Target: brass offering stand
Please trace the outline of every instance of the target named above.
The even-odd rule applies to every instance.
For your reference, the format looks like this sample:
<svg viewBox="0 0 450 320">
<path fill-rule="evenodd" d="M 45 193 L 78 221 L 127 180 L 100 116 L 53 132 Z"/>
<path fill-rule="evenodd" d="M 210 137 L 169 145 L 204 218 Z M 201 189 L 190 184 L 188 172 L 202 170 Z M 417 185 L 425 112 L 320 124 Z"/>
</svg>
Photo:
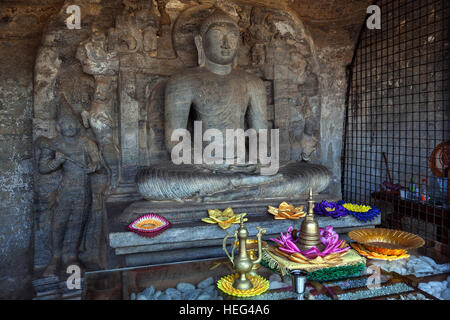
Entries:
<svg viewBox="0 0 450 320">
<path fill-rule="evenodd" d="M 240 227 L 236 230 L 234 234 L 235 238 L 230 255 L 227 249 L 227 239 L 232 235 L 228 232 L 223 241 L 223 249 L 233 265 L 233 269 L 239 273 L 239 277 L 233 282 L 233 287 L 238 290 L 249 290 L 253 288 L 253 284 L 251 282 L 247 277 L 247 273 L 249 273 L 255 265 L 261 262 L 262 256 L 262 242 L 261 238 L 264 233 L 265 235 L 266 229 L 264 228 L 256 227 L 258 230 L 257 236 L 258 252 L 258 257 L 256 260 L 252 260 L 248 255 L 246 245 L 248 237 L 248 230 L 245 228 L 243 219 L 241 219 Z M 235 259 L 234 255 L 234 251 L 236 247 L 237 242 L 239 242 L 239 246 L 238 255 Z"/>
<path fill-rule="evenodd" d="M 307 201 L 308 211 L 305 217 L 302 222 L 299 230 L 293 230 L 292 234 L 294 238 L 298 238 L 298 246 L 301 251 L 306 251 L 314 247 L 318 248 L 319 250 L 323 250 L 323 246 L 320 240 L 320 231 L 319 226 L 317 222 L 314 217 L 314 209 L 313 211 L 314 203 L 312 193 L 312 188 L 310 188 L 309 193 L 309 197 Z"/>
</svg>

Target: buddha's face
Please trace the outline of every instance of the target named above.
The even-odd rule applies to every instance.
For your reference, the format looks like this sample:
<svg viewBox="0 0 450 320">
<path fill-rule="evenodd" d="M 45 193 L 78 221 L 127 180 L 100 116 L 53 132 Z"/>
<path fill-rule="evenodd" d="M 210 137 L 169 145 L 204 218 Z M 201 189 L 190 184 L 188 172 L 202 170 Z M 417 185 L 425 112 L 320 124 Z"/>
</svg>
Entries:
<svg viewBox="0 0 450 320">
<path fill-rule="evenodd" d="M 231 64 L 236 56 L 239 40 L 239 29 L 234 23 L 218 23 L 212 25 L 204 35 L 203 38 L 203 46 L 206 57 L 211 61 L 218 64 L 225 65 Z"/>
</svg>

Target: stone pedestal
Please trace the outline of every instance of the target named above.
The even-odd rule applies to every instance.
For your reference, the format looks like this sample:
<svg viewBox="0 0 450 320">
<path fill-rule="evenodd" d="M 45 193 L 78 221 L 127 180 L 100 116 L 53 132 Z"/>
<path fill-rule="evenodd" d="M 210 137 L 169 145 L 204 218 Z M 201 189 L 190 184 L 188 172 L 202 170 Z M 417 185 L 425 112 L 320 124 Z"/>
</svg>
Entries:
<svg viewBox="0 0 450 320">
<path fill-rule="evenodd" d="M 201 221 L 202 218 L 208 217 L 208 209 L 216 209 L 223 210 L 230 205 L 236 213 L 246 212 L 248 220 L 246 224 L 250 237 L 255 237 L 257 232 L 256 225 L 267 229 L 266 235 L 262 239 L 266 240 L 278 236 L 281 232 L 285 233 L 291 224 L 294 228 L 299 228 L 302 220 L 274 220 L 272 215 L 267 212 L 268 205 L 276 206 L 283 201 L 297 205 L 303 204 L 306 210 L 306 199 L 273 199 L 271 200 L 259 200 L 206 203 L 193 203 L 159 202 L 141 201 L 133 203 L 114 219 L 114 223 L 110 226 L 109 243 L 114 250 L 116 255 L 124 257 L 126 266 L 138 266 L 213 258 L 225 256 L 222 250 L 222 241 L 227 232 L 233 233 L 239 225 L 234 223 L 228 230 L 223 230 L 216 224 L 208 224 Z M 172 226 L 161 234 L 153 238 L 146 238 L 125 230 L 126 226 L 135 219 L 147 213 L 155 213 L 162 216 L 171 222 Z M 338 219 L 315 215 L 320 227 L 332 225 L 338 233 L 345 234 L 352 229 L 364 227 L 373 227 L 381 223 L 380 216 L 368 223 L 362 222 L 351 216 L 342 217 Z M 338 201 L 334 196 L 323 194 L 313 196 L 316 202 L 324 200 L 331 201 Z"/>
</svg>

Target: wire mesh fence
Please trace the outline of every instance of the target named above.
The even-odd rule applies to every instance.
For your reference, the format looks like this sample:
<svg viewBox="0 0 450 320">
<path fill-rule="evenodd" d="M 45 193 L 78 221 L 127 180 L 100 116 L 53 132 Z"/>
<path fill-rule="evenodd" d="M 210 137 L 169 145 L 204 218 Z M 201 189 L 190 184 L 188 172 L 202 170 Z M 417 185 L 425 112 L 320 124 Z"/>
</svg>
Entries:
<svg viewBox="0 0 450 320">
<path fill-rule="evenodd" d="M 450 195 L 448 183 L 450 179 L 450 150 L 449 25 L 450 0 L 383 0 L 376 3 L 381 9 L 381 29 L 362 29 L 352 63 L 349 67 L 346 117 L 342 163 L 342 194 L 344 200 L 357 203 L 368 203 L 382 210 L 382 227 L 400 229 L 420 235 L 426 239 L 426 246 L 443 248 L 443 253 L 448 254 L 450 230 Z"/>
</svg>

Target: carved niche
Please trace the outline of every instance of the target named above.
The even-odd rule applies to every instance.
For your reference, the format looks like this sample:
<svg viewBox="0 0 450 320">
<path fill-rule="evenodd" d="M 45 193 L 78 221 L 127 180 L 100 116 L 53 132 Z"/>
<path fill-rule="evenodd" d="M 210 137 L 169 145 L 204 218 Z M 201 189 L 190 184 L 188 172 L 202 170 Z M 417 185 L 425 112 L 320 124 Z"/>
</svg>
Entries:
<svg viewBox="0 0 450 320">
<path fill-rule="evenodd" d="M 83 70 L 74 74 L 72 82 L 83 83 L 82 79 L 89 79 L 89 87 L 78 91 L 82 94 L 91 96 L 83 109 L 69 101 L 88 130 L 93 133 L 112 171 L 112 194 L 110 200 L 133 194 L 134 176 L 138 167 L 166 160 L 168 155 L 163 143 L 163 119 L 161 83 L 173 74 L 183 69 L 197 65 L 197 53 L 194 42 L 194 37 L 202 20 L 218 6 L 238 19 L 241 30 L 241 40 L 238 67 L 263 78 L 267 87 L 269 119 L 273 128 L 280 128 L 280 160 L 318 159 L 316 151 L 320 142 L 320 101 L 318 64 L 312 39 L 299 19 L 289 11 L 237 2 L 221 1 L 216 4 L 173 1 L 125 1 L 124 6 L 109 27 L 92 17 L 92 24 L 83 26 L 84 37 L 66 39 L 75 50 L 58 53 L 58 58 L 52 61 L 52 77 L 45 79 L 46 95 L 54 95 L 54 81 L 69 60 L 69 67 Z M 40 99 L 42 93 L 35 91 L 35 110 L 40 109 L 35 115 L 35 124 L 54 120 L 54 99 Z M 56 47 L 43 45 L 46 49 L 39 54 L 37 65 L 36 84 L 43 83 L 44 71 L 39 69 L 39 60 L 49 61 Z M 44 129 L 44 137 L 54 132 L 51 124 L 36 129 L 36 136 Z M 44 38 L 53 33 L 74 33 L 74 30 L 64 30 L 62 25 L 59 30 L 48 30 Z"/>
<path fill-rule="evenodd" d="M 53 138 L 57 137 L 56 124 L 59 106 L 64 102 L 80 123 L 82 133 L 97 143 L 108 173 L 107 187 L 103 193 L 106 201 L 130 200 L 138 197 L 134 181 L 138 168 L 167 161 L 169 155 L 164 147 L 163 98 L 164 82 L 172 75 L 186 68 L 197 66 L 198 59 L 194 39 L 202 21 L 217 7 L 238 19 L 241 35 L 238 56 L 238 67 L 263 79 L 266 86 L 270 127 L 280 129 L 280 160 L 319 160 L 321 98 L 319 88 L 319 69 L 313 41 L 301 21 L 291 12 L 281 9 L 252 4 L 248 1 L 198 1 L 162 0 L 154 1 L 112 0 L 106 1 L 72 0 L 66 2 L 62 9 L 51 21 L 44 34 L 35 64 L 33 134 L 35 139 L 40 137 Z M 48 213 L 54 202 L 61 175 L 58 170 L 45 175 L 36 173 L 37 217 L 38 237 L 48 238 Z M 66 9 L 70 5 L 80 5 L 82 13 L 82 28 L 69 30 L 65 25 Z M 37 265 L 45 265 L 48 260 L 48 250 L 38 249 Z"/>
</svg>

